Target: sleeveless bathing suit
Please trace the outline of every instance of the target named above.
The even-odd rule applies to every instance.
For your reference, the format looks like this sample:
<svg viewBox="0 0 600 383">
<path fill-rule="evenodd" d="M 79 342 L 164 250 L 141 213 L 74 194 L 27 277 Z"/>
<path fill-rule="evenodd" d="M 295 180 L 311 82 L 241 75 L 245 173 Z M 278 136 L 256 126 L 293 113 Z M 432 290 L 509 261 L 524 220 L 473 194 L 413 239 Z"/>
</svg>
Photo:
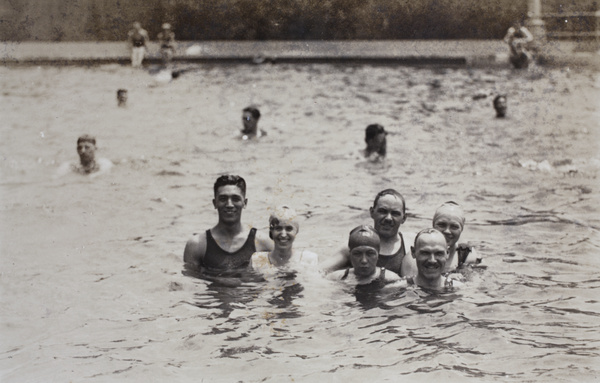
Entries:
<svg viewBox="0 0 600 383">
<path fill-rule="evenodd" d="M 246 241 L 241 248 L 234 252 L 228 252 L 219 247 L 211 234 L 210 229 L 206 231 L 207 244 L 205 256 L 202 261 L 202 265 L 206 267 L 224 270 L 222 269 L 244 268 L 248 266 L 252 255 L 256 252 L 255 242 L 256 228 L 252 228 L 250 231 Z"/>
<path fill-rule="evenodd" d="M 377 266 L 382 267 L 391 271 L 401 276 L 401 269 L 403 260 L 406 254 L 405 246 L 402 234 L 399 233 L 400 237 L 401 245 L 400 249 L 393 255 L 384 255 L 380 254 L 378 259 Z"/>
</svg>

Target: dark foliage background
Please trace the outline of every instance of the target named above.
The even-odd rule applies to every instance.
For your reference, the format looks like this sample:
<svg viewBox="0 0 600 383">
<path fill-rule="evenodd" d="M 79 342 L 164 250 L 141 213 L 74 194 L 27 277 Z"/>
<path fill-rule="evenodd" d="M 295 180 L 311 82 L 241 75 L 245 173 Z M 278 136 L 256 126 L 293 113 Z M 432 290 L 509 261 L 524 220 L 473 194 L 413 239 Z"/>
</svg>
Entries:
<svg viewBox="0 0 600 383">
<path fill-rule="evenodd" d="M 84 41 L 89 40 L 114 41 L 123 40 L 133 21 L 139 20 L 154 40 L 163 22 L 171 22 L 178 40 L 309 40 L 380 39 L 500 39 L 514 20 L 525 17 L 528 3 L 523 0 L 0 0 L 0 38 L 4 41 L 38 40 L 59 41 Z M 542 0 L 544 12 L 590 11 L 596 9 L 596 0 Z"/>
</svg>

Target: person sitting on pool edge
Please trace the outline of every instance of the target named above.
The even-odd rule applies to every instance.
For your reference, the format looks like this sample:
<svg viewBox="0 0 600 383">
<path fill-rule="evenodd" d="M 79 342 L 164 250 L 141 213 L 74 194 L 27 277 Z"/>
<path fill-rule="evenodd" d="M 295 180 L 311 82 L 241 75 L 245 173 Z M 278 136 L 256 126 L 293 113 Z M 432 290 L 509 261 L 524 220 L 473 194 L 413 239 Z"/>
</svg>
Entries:
<svg viewBox="0 0 600 383">
<path fill-rule="evenodd" d="M 293 244 L 300 228 L 296 211 L 288 206 L 284 205 L 276 208 L 269 218 L 269 235 L 274 243 L 274 247 L 272 251 L 268 252 L 258 252 L 253 254 L 251 260 L 251 267 L 256 270 L 267 270 L 273 268 L 281 268 L 300 265 L 317 267 L 318 263 L 318 255 L 312 252 L 304 250 L 293 250 Z"/>
<path fill-rule="evenodd" d="M 77 139 L 77 150 L 80 160 L 80 164 L 76 165 L 71 163 L 64 163 L 58 170 L 58 176 L 64 175 L 70 171 L 76 173 L 93 177 L 106 173 L 111 169 L 113 165 L 111 161 L 105 158 L 96 158 L 95 153 L 97 149 L 96 144 L 96 140 L 92 135 L 84 134 Z"/>
<path fill-rule="evenodd" d="M 345 270 L 340 270 L 330 273 L 327 278 L 333 280 L 340 280 L 352 285 L 367 285 L 373 283 L 382 287 L 388 284 L 401 281 L 397 274 L 382 267 L 377 267 L 377 261 L 379 256 L 380 242 L 379 236 L 371 226 L 366 225 L 362 225 L 355 228 L 350 232 L 348 246 L 352 267 Z"/>
<path fill-rule="evenodd" d="M 493 100 L 493 106 L 496 112 L 496 117 L 499 118 L 503 118 L 506 116 L 507 108 L 507 97 L 504 95 L 497 95 Z"/>
<path fill-rule="evenodd" d="M 410 256 L 406 256 L 408 252 L 408 247 L 405 243 L 411 244 L 412 235 L 407 235 L 400 232 L 400 227 L 406 220 L 406 205 L 404 197 L 399 192 L 394 189 L 385 189 L 377 194 L 374 200 L 373 205 L 370 209 L 370 215 L 373 220 L 375 230 L 380 239 L 380 252 L 377 265 L 385 268 L 401 276 L 405 276 L 416 275 L 416 265 Z M 321 264 L 321 269 L 328 272 L 345 268 L 349 266 L 350 261 L 348 248 L 346 246 Z"/>
<path fill-rule="evenodd" d="M 448 252 L 444 235 L 437 229 L 429 228 L 421 231 L 416 235 L 414 245 L 411 249 L 412 257 L 415 259 L 418 271 L 417 276 L 405 278 L 407 285 L 416 285 L 422 288 L 433 290 L 441 290 L 445 288 L 458 287 L 461 283 L 449 277 L 444 276 L 445 267 L 448 260 Z"/>
<path fill-rule="evenodd" d="M 381 161 L 385 159 L 387 146 L 386 137 L 387 133 L 382 125 L 376 124 L 368 125 L 365 131 L 365 141 L 367 145 L 363 152 L 365 159 L 366 157 L 369 161 L 376 162 Z"/>
<path fill-rule="evenodd" d="M 243 128 L 241 131 L 241 138 L 244 140 L 266 136 L 266 132 L 258 129 L 257 125 L 261 115 L 260 111 L 254 107 L 250 106 L 243 109 L 242 122 L 243 120 Z"/>
<path fill-rule="evenodd" d="M 246 182 L 242 177 L 233 175 L 223 175 L 216 180 L 213 187 L 214 191 L 213 207 L 218 211 L 218 223 L 212 228 L 203 233 L 195 234 L 187 243 L 184 250 L 184 262 L 196 268 L 205 267 L 211 269 L 226 270 L 248 267 L 252 254 L 258 251 L 270 251 L 274 248 L 271 240 L 264 234 L 259 232 L 254 228 L 246 228 L 241 222 L 242 210 L 247 207 L 246 188 Z"/>
<path fill-rule="evenodd" d="M 435 212 L 432 223 L 433 227 L 441 232 L 446 239 L 448 250 L 448 258 L 445 266 L 444 273 L 449 272 L 461 267 L 466 264 L 479 264 L 482 260 L 468 244 L 458 244 L 459 239 L 464 229 L 465 221 L 465 215 L 462 207 L 453 201 L 448 201 L 441 205 Z"/>
</svg>

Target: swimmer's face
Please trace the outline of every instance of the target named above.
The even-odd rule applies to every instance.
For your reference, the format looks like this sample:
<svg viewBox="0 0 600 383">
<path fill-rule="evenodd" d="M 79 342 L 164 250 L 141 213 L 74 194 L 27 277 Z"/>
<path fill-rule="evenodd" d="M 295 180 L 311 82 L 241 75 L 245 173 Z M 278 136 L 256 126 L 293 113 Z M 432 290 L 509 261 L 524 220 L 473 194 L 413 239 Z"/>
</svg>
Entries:
<svg viewBox="0 0 600 383">
<path fill-rule="evenodd" d="M 252 115 L 250 112 L 243 112 L 242 119 L 243 124 L 244 128 L 244 133 L 256 133 L 257 121 Z"/>
<path fill-rule="evenodd" d="M 421 234 L 417 240 L 416 247 L 412 248 L 413 257 L 416 261 L 419 276 L 427 280 L 436 280 L 441 276 L 446 264 L 448 256 L 446 242 L 444 236 L 437 232 Z"/>
<path fill-rule="evenodd" d="M 225 185 L 218 188 L 216 196 L 213 200 L 213 204 L 219 215 L 219 222 L 232 224 L 237 223 L 241 220 L 242 210 L 246 207 L 247 201 L 242 191 L 238 186 L 232 185 Z"/>
<path fill-rule="evenodd" d="M 279 219 L 277 223 L 276 222 L 270 230 L 271 236 L 277 248 L 291 248 L 299 229 L 297 222 L 291 219 Z"/>
<path fill-rule="evenodd" d="M 497 117 L 503 117 L 506 115 L 507 107 L 507 102 L 506 98 L 502 97 L 497 99 L 495 104 L 494 107 L 496 111 Z"/>
<path fill-rule="evenodd" d="M 355 275 L 360 278 L 361 277 L 368 277 L 374 273 L 376 269 L 376 265 L 378 260 L 378 251 L 374 248 L 370 246 L 359 246 L 354 248 L 350 252 L 350 258 L 354 271 Z"/>
<path fill-rule="evenodd" d="M 395 196 L 387 194 L 379 198 L 376 206 L 370 208 L 370 213 L 373 220 L 375 229 L 381 238 L 391 238 L 397 235 L 400 225 L 405 222 L 406 217 L 404 213 L 403 204 L 401 200 Z"/>
<path fill-rule="evenodd" d="M 457 217 L 445 214 L 439 214 L 433 223 L 433 227 L 443 233 L 447 243 L 447 246 L 451 246 L 455 245 L 458 241 L 463 230 L 462 222 Z"/>
<path fill-rule="evenodd" d="M 77 144 L 77 151 L 80 158 L 81 165 L 86 165 L 90 163 L 94 160 L 96 147 L 93 143 L 87 141 L 83 141 Z"/>
</svg>

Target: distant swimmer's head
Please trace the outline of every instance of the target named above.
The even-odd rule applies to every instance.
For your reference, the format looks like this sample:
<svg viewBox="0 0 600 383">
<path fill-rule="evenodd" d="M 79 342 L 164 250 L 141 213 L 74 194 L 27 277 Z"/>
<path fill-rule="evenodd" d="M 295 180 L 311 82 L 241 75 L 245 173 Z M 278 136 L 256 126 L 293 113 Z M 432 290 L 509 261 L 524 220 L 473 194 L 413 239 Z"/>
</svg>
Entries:
<svg viewBox="0 0 600 383">
<path fill-rule="evenodd" d="M 421 231 L 416 235 L 414 245 L 411 249 L 413 257 L 416 261 L 418 272 L 418 276 L 427 280 L 435 280 L 440 278 L 445 267 L 448 258 L 448 254 L 446 240 L 443 234 L 439 231 L 433 228 L 428 228 Z"/>
<path fill-rule="evenodd" d="M 372 124 L 367 126 L 365 130 L 365 142 L 367 143 L 367 147 L 365 150 L 365 154 L 368 156 L 373 153 L 377 153 L 381 156 L 385 156 L 387 147 L 386 138 L 387 133 L 382 125 L 376 124 Z"/>
<path fill-rule="evenodd" d="M 127 89 L 119 89 L 118 88 L 117 93 L 118 106 L 122 107 L 126 106 L 127 101 L 128 97 L 128 93 Z"/>
<path fill-rule="evenodd" d="M 441 232 L 445 237 L 448 246 L 453 246 L 457 243 L 464 228 L 465 220 L 465 215 L 462 207 L 453 201 L 448 201 L 441 205 L 436 211 L 433 218 L 433 227 Z"/>
<path fill-rule="evenodd" d="M 137 29 L 141 29 L 141 25 L 139 21 L 138 23 L 137 21 L 133 23 L 133 28 Z"/>
<path fill-rule="evenodd" d="M 507 110 L 507 99 L 506 95 L 498 95 L 494 98 L 493 102 L 493 106 L 496 112 L 496 117 L 501 118 L 505 117 Z"/>
<path fill-rule="evenodd" d="M 350 259 L 356 276 L 361 277 L 367 277 L 371 275 L 375 272 L 379 254 L 380 244 L 380 240 L 379 236 L 372 226 L 362 225 L 355 228 L 350 232 L 348 245 L 350 252 Z"/>
<path fill-rule="evenodd" d="M 377 194 L 374 200 L 373 206 L 370 209 L 370 215 L 373 220 L 375 229 L 381 238 L 390 239 L 398 235 L 399 229 L 406 219 L 406 205 L 404 197 L 399 192 L 394 189 L 385 189 Z"/>
<path fill-rule="evenodd" d="M 257 123 L 261 116 L 260 112 L 257 108 L 249 106 L 243 109 L 242 119 L 244 128 L 243 127 L 242 133 L 245 135 L 257 135 Z"/>
<path fill-rule="evenodd" d="M 169 23 L 166 23 L 162 24 L 162 29 L 165 30 L 169 30 L 171 29 L 171 25 Z"/>
<path fill-rule="evenodd" d="M 276 246 L 282 248 L 291 247 L 299 230 L 300 224 L 299 226 L 298 215 L 294 209 L 286 205 L 282 205 L 274 209 L 269 218 L 269 237 L 274 240 Z"/>
<path fill-rule="evenodd" d="M 94 163 L 96 147 L 96 140 L 93 136 L 85 134 L 79 137 L 77 141 L 77 151 L 80 158 L 80 162 L 82 166 L 87 167 Z"/>
<path fill-rule="evenodd" d="M 219 217 L 219 223 L 228 225 L 231 224 L 239 224 L 241 219 L 242 211 L 247 206 L 247 200 L 245 197 L 246 189 L 246 185 L 245 181 L 242 177 L 234 175 L 223 175 L 217 179 L 214 185 L 214 193 L 213 206 L 218 211 Z"/>
</svg>

